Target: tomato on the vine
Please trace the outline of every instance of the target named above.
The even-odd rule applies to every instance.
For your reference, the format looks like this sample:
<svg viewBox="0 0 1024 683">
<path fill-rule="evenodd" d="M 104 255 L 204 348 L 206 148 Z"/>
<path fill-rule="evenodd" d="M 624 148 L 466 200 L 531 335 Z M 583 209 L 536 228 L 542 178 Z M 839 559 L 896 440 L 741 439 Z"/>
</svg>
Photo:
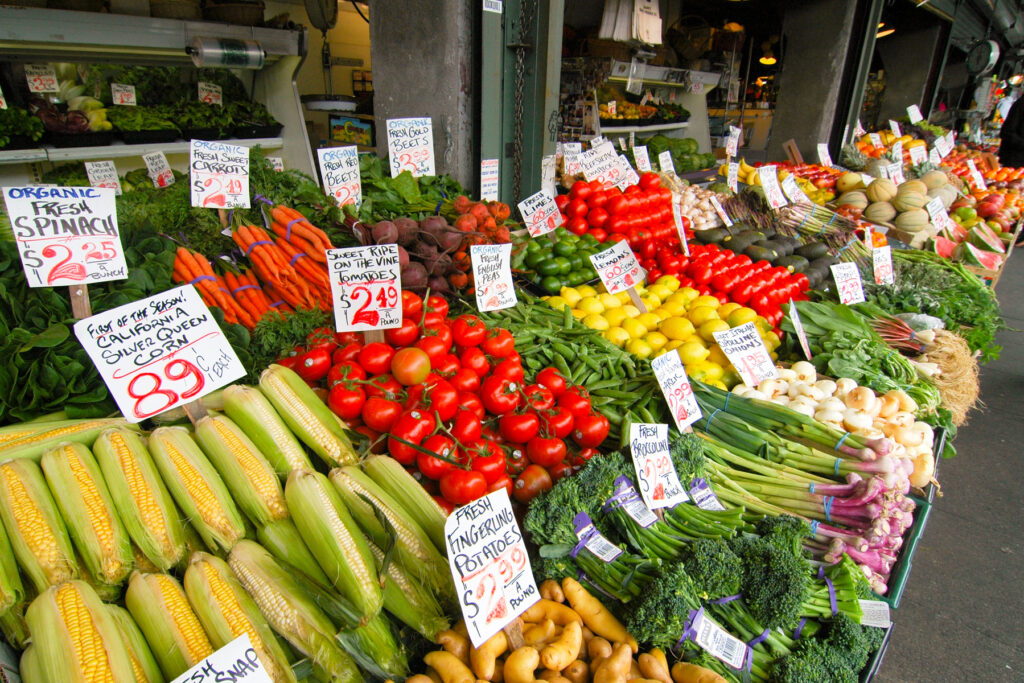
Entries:
<svg viewBox="0 0 1024 683">
<path fill-rule="evenodd" d="M 554 367 L 546 367 L 537 374 L 537 384 L 547 388 L 555 398 L 558 398 L 561 394 L 565 392 L 567 385 L 566 379 L 558 369 Z"/>
<path fill-rule="evenodd" d="M 441 376 L 450 379 L 461 367 L 458 357 L 453 354 L 449 353 L 443 357 L 439 363 L 432 365 L 432 371 Z"/>
<path fill-rule="evenodd" d="M 427 386 L 424 392 L 424 397 L 430 410 L 436 411 L 441 421 L 446 422 L 454 417 L 459 406 L 458 392 L 447 380 L 441 379 Z"/>
<path fill-rule="evenodd" d="M 358 352 L 358 362 L 366 371 L 370 375 L 376 375 L 388 372 L 392 359 L 395 354 L 394 348 L 387 344 L 382 342 L 375 342 L 366 345 Z"/>
<path fill-rule="evenodd" d="M 402 305 L 403 319 L 411 319 L 418 321 L 423 311 L 423 299 L 417 294 L 409 290 L 402 290 Z"/>
<path fill-rule="evenodd" d="M 524 380 L 524 372 L 520 362 L 507 358 L 498 363 L 494 368 L 492 372 L 492 376 L 502 377 L 520 383 Z"/>
<path fill-rule="evenodd" d="M 541 413 L 540 416 L 541 425 L 544 431 L 551 436 L 561 439 L 566 438 L 572 431 L 574 424 L 574 417 L 572 413 L 563 407 L 557 406 Z"/>
<path fill-rule="evenodd" d="M 527 504 L 541 492 L 551 489 L 553 484 L 551 476 L 545 468 L 535 464 L 530 464 L 517 477 L 513 486 L 513 496 L 519 503 Z"/>
<path fill-rule="evenodd" d="M 464 314 L 455 320 L 451 326 L 454 338 L 454 343 L 461 347 L 477 346 L 482 343 L 486 335 L 486 327 L 482 321 L 477 316 L 469 314 Z"/>
<path fill-rule="evenodd" d="M 507 474 L 504 474 L 495 481 L 488 485 L 487 492 L 490 493 L 497 491 L 504 488 L 511 499 L 511 495 L 512 497 L 514 484 L 512 480 Z"/>
<path fill-rule="evenodd" d="M 478 347 L 469 347 L 462 352 L 460 356 L 460 362 L 463 368 L 467 368 L 475 372 L 478 376 L 483 377 L 490 372 L 491 365 L 484 351 Z"/>
<path fill-rule="evenodd" d="M 393 400 L 399 399 L 403 393 L 403 388 L 391 374 L 381 374 L 370 378 L 364 388 L 368 396 L 378 396 Z"/>
<path fill-rule="evenodd" d="M 454 466 L 453 462 L 456 446 L 452 439 L 442 434 L 436 434 L 425 439 L 422 444 L 423 448 L 435 454 L 430 455 L 417 451 L 416 462 L 417 469 L 425 476 L 434 480 L 440 479 L 442 475 Z"/>
<path fill-rule="evenodd" d="M 350 362 L 339 363 L 332 366 L 328 373 L 327 378 L 328 389 L 338 382 L 348 380 L 364 380 L 368 377 L 365 371 L 357 362 L 348 361 Z"/>
<path fill-rule="evenodd" d="M 507 441 L 521 444 L 527 442 L 539 433 L 540 425 L 540 418 L 534 413 L 507 413 L 499 419 L 499 430 L 501 434 Z"/>
<path fill-rule="evenodd" d="M 332 411 L 344 420 L 352 420 L 361 416 L 362 410 L 366 400 L 365 391 L 359 385 L 346 386 L 346 383 L 339 383 L 332 387 L 328 395 L 328 405 Z"/>
<path fill-rule="evenodd" d="M 549 473 L 553 482 L 556 483 L 561 479 L 573 473 L 571 465 L 565 462 L 560 462 L 548 468 Z"/>
<path fill-rule="evenodd" d="M 400 327 L 388 329 L 384 332 L 386 342 L 395 347 L 405 347 L 414 343 L 420 337 L 420 331 L 416 320 L 405 316 Z"/>
<path fill-rule="evenodd" d="M 470 463 L 472 470 L 481 473 L 484 477 L 487 484 L 491 484 L 506 473 L 506 461 L 504 453 L 498 444 L 485 439 L 479 442 L 477 450 L 471 457 Z"/>
<path fill-rule="evenodd" d="M 412 446 L 419 446 L 435 428 L 435 422 L 433 416 L 426 411 L 418 410 L 407 410 L 401 414 L 389 430 L 388 445 L 388 451 L 394 459 L 405 465 L 411 464 L 415 461 L 418 451 Z"/>
<path fill-rule="evenodd" d="M 473 392 L 478 391 L 481 383 L 479 375 L 467 368 L 459 368 L 448 381 L 460 392 Z"/>
<path fill-rule="evenodd" d="M 480 419 L 476 414 L 469 410 L 463 408 L 456 411 L 452 425 L 449 430 L 452 436 L 462 445 L 468 445 L 479 440 L 482 434 L 482 424 Z"/>
<path fill-rule="evenodd" d="M 457 468 L 453 468 L 444 473 L 440 480 L 440 487 L 442 495 L 447 501 L 456 505 L 463 505 L 478 499 L 487 492 L 487 486 L 484 476 L 478 472 Z"/>
<path fill-rule="evenodd" d="M 515 342 L 513 335 L 507 330 L 502 328 L 493 328 L 487 332 L 485 339 L 481 346 L 484 352 L 493 357 L 498 358 L 504 358 L 512 354 L 515 350 L 514 346 Z"/>
<path fill-rule="evenodd" d="M 420 384 L 424 381 L 431 370 L 431 364 L 429 356 L 421 349 L 414 347 L 404 347 L 395 352 L 390 362 L 390 370 L 396 381 L 403 386 L 408 386 Z"/>
<path fill-rule="evenodd" d="M 426 353 L 432 363 L 440 363 L 443 358 L 448 352 L 450 348 L 450 344 L 446 344 L 442 337 L 435 335 L 424 335 L 414 343 L 414 347 L 421 350 Z"/>
<path fill-rule="evenodd" d="M 559 438 L 537 436 L 529 440 L 526 446 L 526 454 L 531 463 L 546 467 L 551 467 L 559 463 L 564 461 L 567 452 L 565 444 L 563 440 Z"/>
<path fill-rule="evenodd" d="M 574 386 L 569 388 L 557 398 L 557 404 L 567 410 L 576 418 L 589 414 L 591 411 L 591 402 L 588 393 L 585 388 L 578 386 Z"/>
<path fill-rule="evenodd" d="M 478 420 L 483 420 L 486 415 L 486 410 L 480 396 L 476 393 L 468 392 L 460 392 L 459 397 L 459 404 L 462 409 L 470 412 L 475 415 Z"/>
<path fill-rule="evenodd" d="M 393 426 L 403 411 L 403 406 L 399 402 L 378 396 L 369 396 L 363 405 L 361 411 L 361 416 L 365 425 L 379 432 L 386 432 Z"/>
<path fill-rule="evenodd" d="M 335 350 L 332 355 L 332 361 L 334 364 L 343 363 L 349 361 L 356 360 L 364 345 L 359 342 L 351 342 Z"/>
<path fill-rule="evenodd" d="M 487 411 L 495 415 L 501 415 L 517 408 L 520 402 L 519 385 L 514 381 L 502 377 L 490 376 L 484 380 L 481 386 L 481 399 Z"/>
<path fill-rule="evenodd" d="M 425 307 L 428 312 L 433 312 L 438 314 L 443 318 L 447 317 L 449 312 L 449 304 L 443 297 L 436 295 L 430 295 L 425 302 Z"/>
<path fill-rule="evenodd" d="M 594 413 L 576 417 L 572 434 L 574 440 L 581 446 L 593 448 L 599 447 L 607 437 L 610 429 L 610 424 L 608 418 L 601 414 Z"/>
</svg>

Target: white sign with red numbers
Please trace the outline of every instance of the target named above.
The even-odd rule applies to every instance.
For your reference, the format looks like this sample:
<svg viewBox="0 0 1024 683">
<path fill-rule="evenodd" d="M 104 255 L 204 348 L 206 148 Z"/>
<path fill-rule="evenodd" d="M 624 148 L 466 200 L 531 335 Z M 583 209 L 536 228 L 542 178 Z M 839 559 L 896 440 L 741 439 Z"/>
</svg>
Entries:
<svg viewBox="0 0 1024 683">
<path fill-rule="evenodd" d="M 174 184 L 175 178 L 172 170 L 166 157 L 162 151 L 155 151 L 142 156 L 146 165 L 148 174 L 153 182 L 155 187 L 160 188 Z"/>
<path fill-rule="evenodd" d="M 431 118 L 404 118 L 400 119 L 387 119 L 386 126 L 389 161 L 392 178 L 407 170 L 415 177 L 436 175 L 435 168 L 435 157 Z"/>
<path fill-rule="evenodd" d="M 787 204 L 787 201 L 779 184 L 777 174 L 777 167 L 774 165 L 768 165 L 757 168 L 757 171 L 765 196 L 770 206 L 774 209 L 778 209 Z"/>
<path fill-rule="evenodd" d="M 673 507 L 690 499 L 680 482 L 670 455 L 668 436 L 668 425 L 661 423 L 630 423 L 630 450 L 641 496 L 651 510 Z"/>
<path fill-rule="evenodd" d="M 863 286 L 859 270 L 856 263 L 850 262 L 835 264 L 830 267 L 838 292 L 840 303 L 845 304 L 851 304 L 860 303 L 866 300 L 863 290 Z"/>
<path fill-rule="evenodd" d="M 332 249 L 326 251 L 327 263 L 331 285 L 336 332 L 361 332 L 396 328 L 402 326 L 401 285 L 398 247 L 393 243 L 372 246 Z"/>
<path fill-rule="evenodd" d="M 352 204 L 358 207 L 361 203 L 361 180 L 359 166 L 358 150 L 356 146 L 321 148 L 317 150 L 321 174 L 325 193 L 332 197 L 339 207 Z"/>
<path fill-rule="evenodd" d="M 223 95 L 222 86 L 215 84 L 201 81 L 197 83 L 198 97 L 199 101 L 207 104 L 223 106 Z"/>
<path fill-rule="evenodd" d="M 746 386 L 756 386 L 764 380 L 778 378 L 778 371 L 755 325 L 751 322 L 734 328 L 713 333 L 714 338 L 731 363 L 736 368 Z"/>
<path fill-rule="evenodd" d="M 827 143 L 817 143 L 817 151 L 820 164 L 825 167 L 832 167 L 833 165 Z"/>
<path fill-rule="evenodd" d="M 678 430 L 683 433 L 693 422 L 701 418 L 701 411 L 692 390 L 681 359 L 678 353 L 668 352 L 654 359 L 651 364 Z"/>
<path fill-rule="evenodd" d="M 543 190 L 519 202 L 518 207 L 529 234 L 535 237 L 551 232 L 562 224 L 562 216 L 553 198 Z"/>
<path fill-rule="evenodd" d="M 114 190 L 116 195 L 122 195 L 122 187 L 117 172 L 117 170 L 112 160 L 91 161 L 84 162 L 87 175 L 91 186 L 109 188 Z"/>
<path fill-rule="evenodd" d="M 244 146 L 192 139 L 190 145 L 191 206 L 199 208 L 250 208 L 249 183 L 249 149 Z"/>
<path fill-rule="evenodd" d="M 632 288 L 641 283 L 646 276 L 646 272 L 639 264 L 634 253 L 625 239 L 617 242 L 612 246 L 589 257 L 608 293 L 615 294 Z"/>
<path fill-rule="evenodd" d="M 120 106 L 137 106 L 136 94 L 134 85 L 127 84 L 111 83 L 111 88 L 112 104 Z"/>
<path fill-rule="evenodd" d="M 875 283 L 881 285 L 890 285 L 895 283 L 891 251 L 891 247 L 887 245 L 886 246 L 876 247 L 872 249 L 873 270 Z"/>
<path fill-rule="evenodd" d="M 24 68 L 29 91 L 32 93 L 52 93 L 59 92 L 59 86 L 57 77 L 54 68 L 47 64 L 25 64 Z"/>
</svg>

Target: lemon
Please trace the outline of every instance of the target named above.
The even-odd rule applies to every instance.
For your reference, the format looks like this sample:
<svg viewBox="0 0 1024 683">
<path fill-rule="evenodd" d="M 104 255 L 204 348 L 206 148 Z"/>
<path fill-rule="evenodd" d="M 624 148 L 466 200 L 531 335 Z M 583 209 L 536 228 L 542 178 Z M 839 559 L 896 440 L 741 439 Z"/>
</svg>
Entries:
<svg viewBox="0 0 1024 683">
<path fill-rule="evenodd" d="M 568 301 L 560 296 L 551 296 L 546 299 L 546 303 L 556 310 L 560 310 L 567 306 L 571 308 L 572 304 Z"/>
<path fill-rule="evenodd" d="M 708 306 L 716 310 L 721 305 L 719 300 L 715 297 L 710 295 L 701 295 L 694 299 L 689 306 L 691 309 L 700 306 Z"/>
<path fill-rule="evenodd" d="M 709 342 L 713 342 L 715 339 L 713 335 L 716 332 L 724 331 L 730 329 L 728 324 L 726 321 L 718 319 L 712 319 L 705 322 L 699 326 L 698 331 L 699 336 Z"/>
<path fill-rule="evenodd" d="M 629 294 L 628 290 L 622 291 L 614 295 L 617 297 L 622 304 L 626 305 L 631 304 L 632 300 Z"/>
<path fill-rule="evenodd" d="M 597 296 L 598 292 L 590 285 L 581 285 L 575 288 L 577 293 L 582 297 Z"/>
<path fill-rule="evenodd" d="M 646 359 L 653 353 L 653 349 L 647 342 L 642 339 L 634 338 L 627 343 L 625 347 L 626 350 L 642 359 Z"/>
<path fill-rule="evenodd" d="M 674 293 L 676 291 L 680 288 L 680 282 L 674 275 L 664 275 L 656 280 L 655 284 L 662 285 L 669 289 L 669 291 Z"/>
<path fill-rule="evenodd" d="M 621 327 L 627 332 L 632 339 L 639 339 L 646 335 L 648 331 L 644 325 L 634 318 L 629 318 L 621 322 Z"/>
<path fill-rule="evenodd" d="M 685 301 L 688 303 L 694 300 L 700 296 L 699 291 L 691 287 L 683 287 L 677 290 L 676 294 L 682 293 L 683 297 L 685 297 Z"/>
<path fill-rule="evenodd" d="M 695 333 L 694 325 L 686 318 L 679 316 L 673 316 L 663 321 L 659 328 L 660 332 L 664 334 L 669 340 L 685 340 Z"/>
<path fill-rule="evenodd" d="M 605 318 L 611 326 L 620 326 L 623 320 L 627 318 L 627 313 L 624 307 L 620 306 L 619 307 L 608 309 L 603 314 Z"/>
<path fill-rule="evenodd" d="M 689 309 L 688 319 L 696 328 L 710 320 L 718 320 L 719 316 L 714 308 L 707 306 L 699 306 Z"/>
<path fill-rule="evenodd" d="M 760 332 L 764 333 L 768 332 L 772 330 L 772 325 L 763 317 L 758 315 L 753 321 L 756 327 Z"/>
<path fill-rule="evenodd" d="M 708 382 L 709 385 L 723 390 L 727 391 L 731 388 L 721 380 L 713 380 Z"/>
<path fill-rule="evenodd" d="M 661 299 L 651 295 L 641 296 L 641 301 L 647 309 L 649 311 L 653 310 L 661 306 Z"/>
<path fill-rule="evenodd" d="M 559 292 L 559 296 L 568 301 L 571 306 L 575 306 L 581 300 L 582 296 L 577 289 L 563 285 Z"/>
<path fill-rule="evenodd" d="M 622 303 L 615 295 L 604 293 L 597 297 L 606 310 L 621 307 Z"/>
<path fill-rule="evenodd" d="M 614 326 L 609 328 L 602 333 L 607 340 L 618 347 L 624 346 L 630 339 L 630 335 L 622 327 Z"/>
<path fill-rule="evenodd" d="M 704 361 L 709 356 L 709 351 L 697 342 L 689 341 L 684 343 L 678 348 L 678 352 L 683 363 L 688 366 L 692 364 Z"/>
<path fill-rule="evenodd" d="M 584 317 L 582 321 L 586 326 L 596 330 L 603 331 L 609 329 L 610 325 L 606 318 L 600 314 L 595 314 L 591 313 Z"/>
<path fill-rule="evenodd" d="M 686 306 L 684 302 L 677 300 L 666 299 L 658 309 L 659 310 L 665 313 L 666 317 L 683 315 L 686 310 Z"/>
<path fill-rule="evenodd" d="M 682 346 L 685 343 L 681 340 L 675 339 L 670 339 L 663 348 L 663 350 L 675 350 Z"/>
<path fill-rule="evenodd" d="M 628 318 L 634 318 L 640 315 L 640 310 L 631 304 L 625 304 L 621 309 L 626 312 Z"/>
<path fill-rule="evenodd" d="M 753 321 L 757 318 L 757 314 L 753 309 L 746 307 L 739 307 L 727 314 L 725 319 L 729 323 L 730 327 L 736 327 Z"/>
<path fill-rule="evenodd" d="M 597 296 L 585 296 L 577 303 L 577 308 L 587 314 L 599 314 L 604 312 L 605 308 L 600 301 Z"/>
<path fill-rule="evenodd" d="M 575 318 L 580 319 L 584 318 L 588 313 L 577 308 L 574 308 L 570 310 L 572 314 Z"/>
<path fill-rule="evenodd" d="M 774 331 L 763 333 L 762 338 L 769 351 L 774 351 L 782 343 L 779 337 Z"/>
<path fill-rule="evenodd" d="M 721 349 L 719 345 L 716 343 L 709 346 L 709 354 L 705 360 L 715 363 L 724 367 L 730 366 L 730 362 L 727 357 Z"/>
<path fill-rule="evenodd" d="M 665 285 L 655 283 L 647 288 L 647 295 L 656 297 L 661 301 L 663 301 L 672 294 L 672 290 Z"/>
<path fill-rule="evenodd" d="M 637 322 L 641 324 L 649 331 L 657 329 L 660 321 L 654 313 L 648 312 L 647 313 L 643 313 L 636 317 Z"/>
<path fill-rule="evenodd" d="M 724 370 L 720 365 L 704 360 L 686 366 L 687 375 L 700 381 L 709 382 L 721 379 L 724 374 Z"/>
<path fill-rule="evenodd" d="M 655 359 L 669 352 L 665 347 L 656 350 L 650 355 L 651 360 Z"/>
<path fill-rule="evenodd" d="M 735 302 L 730 301 L 724 304 L 721 304 L 717 310 L 719 315 L 722 319 L 727 320 L 729 315 L 742 306 Z"/>
<path fill-rule="evenodd" d="M 666 346 L 669 340 L 665 335 L 657 331 L 651 331 L 643 338 L 655 351 L 659 350 Z"/>
</svg>

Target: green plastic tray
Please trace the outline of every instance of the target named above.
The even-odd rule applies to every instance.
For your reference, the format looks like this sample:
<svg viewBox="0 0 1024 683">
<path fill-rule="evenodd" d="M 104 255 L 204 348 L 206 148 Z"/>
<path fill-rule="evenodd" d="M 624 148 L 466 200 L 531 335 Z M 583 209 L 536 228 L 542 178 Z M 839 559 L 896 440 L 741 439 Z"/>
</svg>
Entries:
<svg viewBox="0 0 1024 683">
<path fill-rule="evenodd" d="M 879 598 L 889 603 L 892 609 L 898 608 L 912 565 L 912 559 L 931 512 L 931 505 L 927 500 L 911 495 L 910 497 L 918 506 L 914 513 L 915 518 L 912 526 L 905 536 L 904 543 L 900 550 L 901 551 L 890 575 L 887 594 Z"/>
<path fill-rule="evenodd" d="M 859 683 L 870 683 L 879 670 L 891 639 L 894 624 L 891 624 L 886 630 L 886 634 L 878 650 L 873 653 L 864 669 L 860 672 L 859 679 Z"/>
</svg>

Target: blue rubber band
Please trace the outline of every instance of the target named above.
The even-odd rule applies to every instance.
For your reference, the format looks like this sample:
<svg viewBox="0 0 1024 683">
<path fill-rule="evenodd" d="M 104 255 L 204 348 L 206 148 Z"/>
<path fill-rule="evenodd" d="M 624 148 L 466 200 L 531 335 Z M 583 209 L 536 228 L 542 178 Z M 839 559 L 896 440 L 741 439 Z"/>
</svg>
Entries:
<svg viewBox="0 0 1024 683">
<path fill-rule="evenodd" d="M 737 594 L 709 601 L 713 604 L 725 604 L 741 598 L 743 594 Z"/>
<path fill-rule="evenodd" d="M 830 606 L 832 611 L 832 615 L 835 616 L 838 612 L 838 605 L 834 586 L 830 578 L 826 574 L 823 566 L 819 566 L 818 578 L 824 580 L 829 593 Z"/>
<path fill-rule="evenodd" d="M 298 222 L 302 222 L 306 219 L 302 218 L 297 218 L 290 221 L 286 224 L 286 233 L 285 240 L 290 242 L 291 238 L 292 225 Z"/>
<path fill-rule="evenodd" d="M 707 427 L 710 431 L 710 427 L 713 420 L 716 415 L 720 412 L 721 412 L 721 409 L 715 409 L 709 417 L 708 416 L 707 423 Z"/>
<path fill-rule="evenodd" d="M 696 637 L 696 632 L 693 626 L 694 623 L 700 615 L 704 612 L 704 608 L 701 607 L 697 610 L 690 610 L 686 622 L 685 621 L 683 632 L 676 644 L 672 649 L 677 651 L 688 639 Z"/>
<path fill-rule="evenodd" d="M 728 412 L 728 406 L 730 399 L 733 394 L 732 392 L 727 392 L 726 394 L 726 398 L 722 409 L 723 411 Z"/>
<path fill-rule="evenodd" d="M 254 195 L 255 200 L 265 203 L 268 205 L 273 206 L 273 202 L 269 199 L 261 194 Z"/>
<path fill-rule="evenodd" d="M 824 499 L 824 512 L 826 521 L 830 522 L 834 521 L 831 518 L 831 509 L 835 499 L 834 496 L 826 496 Z"/>
<path fill-rule="evenodd" d="M 812 213 L 808 212 L 798 226 L 796 230 L 799 231 L 810 217 Z"/>
<path fill-rule="evenodd" d="M 212 276 L 206 275 L 201 275 L 188 282 L 194 285 L 203 280 L 208 280 L 216 282 L 216 278 Z"/>
<path fill-rule="evenodd" d="M 834 475 L 838 477 L 840 473 L 840 469 L 842 461 L 840 458 L 837 458 L 835 462 L 834 471 Z"/>
<path fill-rule="evenodd" d="M 285 305 L 286 302 L 282 300 L 278 300 L 278 301 L 270 303 L 270 307 L 275 307 L 275 308 L 280 306 Z"/>
<path fill-rule="evenodd" d="M 237 294 L 238 292 L 250 289 L 261 289 L 255 285 L 246 284 L 231 290 L 231 294 Z"/>
<path fill-rule="evenodd" d="M 826 226 L 831 225 L 834 220 L 838 217 L 838 214 L 837 214 L 833 212 Z"/>
<path fill-rule="evenodd" d="M 289 265 L 294 266 L 294 265 L 299 258 L 305 257 L 308 255 L 300 252 L 291 257 L 289 264 Z"/>
<path fill-rule="evenodd" d="M 851 240 L 851 241 L 842 247 L 837 251 L 837 256 L 838 256 L 851 246 L 857 241 L 855 240 Z"/>
<path fill-rule="evenodd" d="M 850 436 L 850 432 L 845 432 L 844 434 L 838 441 L 834 447 L 834 450 L 838 450 L 849 436 Z"/>
<path fill-rule="evenodd" d="M 263 245 L 267 245 L 274 246 L 274 242 L 267 240 L 260 240 L 252 243 L 247 249 L 244 255 L 247 257 L 249 257 L 252 251 L 258 246 Z"/>
<path fill-rule="evenodd" d="M 443 203 L 443 201 L 439 201 L 436 206 L 435 209 L 435 215 L 439 215 L 440 209 Z"/>
<path fill-rule="evenodd" d="M 801 618 L 796 628 L 793 633 L 793 639 L 796 640 L 800 639 L 802 631 L 807 622 L 806 618 Z"/>
<path fill-rule="evenodd" d="M 810 524 L 810 529 L 811 535 L 817 535 L 817 530 L 821 523 L 816 520 L 812 520 Z"/>
<path fill-rule="evenodd" d="M 227 219 L 227 223 L 230 225 L 232 222 L 234 209 L 230 209 Z"/>
<path fill-rule="evenodd" d="M 809 486 L 809 491 L 812 495 L 813 494 L 815 493 L 815 489 L 816 487 L 814 483 L 810 483 Z"/>
</svg>

